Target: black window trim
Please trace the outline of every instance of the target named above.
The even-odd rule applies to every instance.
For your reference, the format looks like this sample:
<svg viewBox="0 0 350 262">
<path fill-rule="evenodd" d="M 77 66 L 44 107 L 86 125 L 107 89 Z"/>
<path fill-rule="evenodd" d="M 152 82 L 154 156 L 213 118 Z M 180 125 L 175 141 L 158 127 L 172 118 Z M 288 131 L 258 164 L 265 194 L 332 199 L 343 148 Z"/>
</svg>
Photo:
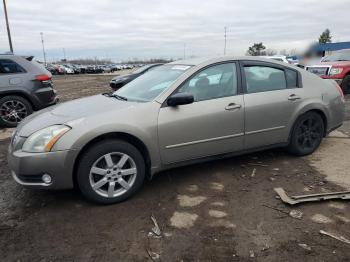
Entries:
<svg viewBox="0 0 350 262">
<path fill-rule="evenodd" d="M 242 84 L 242 76 L 240 66 L 240 62 L 237 60 L 226 60 L 228 61 L 223 61 L 211 64 L 201 68 L 193 73 L 180 83 L 176 89 L 166 98 L 161 107 L 161 108 L 166 107 L 168 107 L 167 102 L 168 99 L 190 79 L 199 73 L 211 67 L 223 64 L 235 64 L 236 69 L 237 83 L 237 93 L 234 95 L 229 97 L 239 96 L 237 95 L 242 95 L 244 92 Z M 218 98 L 212 98 L 214 99 L 210 99 L 199 101 L 195 101 L 192 103 L 195 103 L 207 101 L 215 99 L 220 99 Z M 226 98 L 224 97 L 219 97 L 222 98 Z"/>
<path fill-rule="evenodd" d="M 0 62 L 4 60 L 6 61 L 7 60 L 12 62 L 22 69 L 23 70 L 22 72 L 8 73 L 2 73 L 0 70 L 0 75 L 2 76 L 7 75 L 22 74 L 28 73 L 27 72 L 19 63 L 12 59 L 8 58 L 0 58 Z"/>
<path fill-rule="evenodd" d="M 244 95 L 245 94 L 250 94 L 268 92 L 291 89 L 298 88 L 302 88 L 302 79 L 301 74 L 299 71 L 292 68 L 277 64 L 263 61 L 253 60 L 242 60 L 239 62 L 242 85 L 241 83 Z M 248 93 L 247 91 L 245 74 L 244 69 L 245 66 L 262 66 L 274 68 L 276 69 L 283 70 L 287 86 L 286 89 L 281 89 L 265 91 Z M 295 87 L 288 87 L 286 72 L 287 69 L 293 71 L 297 73 L 297 86 Z"/>
</svg>

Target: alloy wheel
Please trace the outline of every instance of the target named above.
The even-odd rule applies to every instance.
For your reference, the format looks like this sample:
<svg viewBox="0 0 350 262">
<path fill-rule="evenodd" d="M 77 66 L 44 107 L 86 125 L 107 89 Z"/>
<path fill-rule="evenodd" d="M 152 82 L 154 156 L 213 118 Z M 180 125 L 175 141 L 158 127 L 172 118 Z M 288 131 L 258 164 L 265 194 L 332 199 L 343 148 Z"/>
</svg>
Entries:
<svg viewBox="0 0 350 262">
<path fill-rule="evenodd" d="M 306 119 L 300 124 L 300 125 L 297 132 L 297 142 L 300 147 L 304 150 L 308 150 L 313 149 L 319 144 L 319 142 L 322 138 L 323 131 L 322 128 L 323 128 L 321 123 L 316 118 L 310 117 Z"/>
<path fill-rule="evenodd" d="M 0 116 L 4 122 L 11 124 L 16 124 L 23 120 L 28 114 L 28 112 L 26 107 L 21 101 L 15 100 L 11 100 L 4 102 L 0 107 Z"/>
<path fill-rule="evenodd" d="M 95 161 L 91 168 L 89 176 L 90 185 L 95 192 L 100 195 L 107 198 L 113 198 L 125 194 L 133 185 L 136 179 L 137 173 L 137 168 L 134 160 L 128 155 L 124 153 L 118 152 L 112 152 L 104 155 Z"/>
</svg>

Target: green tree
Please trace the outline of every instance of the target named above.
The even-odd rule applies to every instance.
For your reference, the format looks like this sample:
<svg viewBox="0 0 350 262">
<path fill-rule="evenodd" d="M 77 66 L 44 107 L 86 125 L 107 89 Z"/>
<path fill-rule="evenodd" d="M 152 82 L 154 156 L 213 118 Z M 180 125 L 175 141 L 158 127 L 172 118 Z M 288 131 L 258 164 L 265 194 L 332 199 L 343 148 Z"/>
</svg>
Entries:
<svg viewBox="0 0 350 262">
<path fill-rule="evenodd" d="M 331 38 L 333 37 L 330 35 L 330 31 L 329 29 L 325 29 L 327 30 L 323 31 L 319 38 L 319 43 L 330 43 L 332 42 Z"/>
<path fill-rule="evenodd" d="M 248 52 L 247 50 L 247 55 L 253 56 L 257 56 L 266 55 L 266 52 L 264 51 L 266 48 L 263 44 L 262 42 L 258 43 L 254 43 L 253 46 L 249 47 Z"/>
</svg>

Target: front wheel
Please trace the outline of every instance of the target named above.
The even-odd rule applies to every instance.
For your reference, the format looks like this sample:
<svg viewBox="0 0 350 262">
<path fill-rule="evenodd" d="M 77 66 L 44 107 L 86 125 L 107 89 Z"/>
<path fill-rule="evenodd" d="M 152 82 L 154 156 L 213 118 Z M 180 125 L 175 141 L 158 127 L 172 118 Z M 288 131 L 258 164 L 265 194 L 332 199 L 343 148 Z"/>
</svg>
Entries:
<svg viewBox="0 0 350 262">
<path fill-rule="evenodd" d="M 9 127 L 16 127 L 26 116 L 30 115 L 33 111 L 31 104 L 24 98 L 19 96 L 11 95 L 3 97 L 0 100 L 0 126 Z"/>
<path fill-rule="evenodd" d="M 300 156 L 307 155 L 313 153 L 319 146 L 323 138 L 324 134 L 324 123 L 322 117 L 318 113 L 314 112 L 308 112 L 298 118 L 293 128 L 290 140 L 290 144 L 288 145 L 287 150 L 291 153 Z"/>
<path fill-rule="evenodd" d="M 91 147 L 84 153 L 78 166 L 77 181 L 82 194 L 88 199 L 96 203 L 103 204 L 110 204 L 123 201 L 130 197 L 142 186 L 145 176 L 145 165 L 144 160 L 139 150 L 132 145 L 122 140 L 107 140 L 99 143 Z"/>
</svg>

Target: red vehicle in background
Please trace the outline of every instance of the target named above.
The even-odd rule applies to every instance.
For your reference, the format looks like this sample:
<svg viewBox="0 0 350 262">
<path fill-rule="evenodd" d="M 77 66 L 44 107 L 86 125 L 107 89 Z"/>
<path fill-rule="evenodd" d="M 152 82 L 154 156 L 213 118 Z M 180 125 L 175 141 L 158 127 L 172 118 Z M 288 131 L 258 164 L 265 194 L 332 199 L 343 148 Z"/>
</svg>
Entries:
<svg viewBox="0 0 350 262">
<path fill-rule="evenodd" d="M 346 49 L 337 51 L 328 56 L 326 56 L 318 63 L 305 65 L 305 69 L 308 71 L 320 76 L 325 79 L 332 79 L 336 81 L 341 87 L 345 95 L 346 94 L 350 94 L 350 49 Z"/>
</svg>

